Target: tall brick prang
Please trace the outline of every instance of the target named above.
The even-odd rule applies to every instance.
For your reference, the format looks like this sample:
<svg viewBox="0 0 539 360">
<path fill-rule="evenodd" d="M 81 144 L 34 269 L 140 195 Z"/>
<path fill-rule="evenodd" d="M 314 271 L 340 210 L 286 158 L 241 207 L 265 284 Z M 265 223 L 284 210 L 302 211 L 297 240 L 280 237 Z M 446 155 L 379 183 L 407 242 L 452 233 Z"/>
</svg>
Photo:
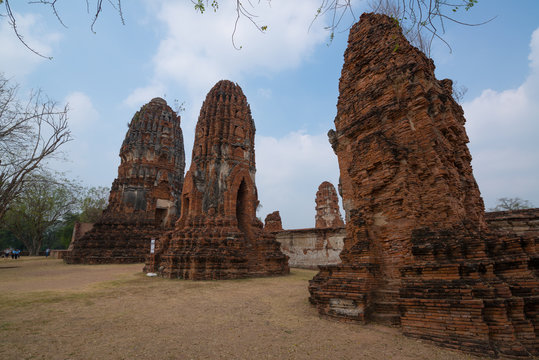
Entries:
<svg viewBox="0 0 539 360">
<path fill-rule="evenodd" d="M 159 236 L 172 227 L 177 218 L 180 207 L 180 197 L 184 179 L 185 157 L 182 131 L 180 125 L 180 118 L 167 104 L 162 98 L 154 98 L 137 112 L 129 124 L 129 128 L 120 151 L 121 162 L 118 169 L 118 176 L 112 184 L 108 205 L 100 219 L 93 228 L 80 238 L 75 239 L 71 245 L 71 250 L 64 257 L 64 262 L 93 264 L 100 263 L 128 263 L 143 262 L 150 251 L 150 240 Z"/>
<path fill-rule="evenodd" d="M 282 255 L 274 235 L 264 231 L 262 222 L 256 218 L 256 209 L 259 203 L 255 181 L 255 158 L 254 143 L 255 127 L 247 100 L 240 87 L 232 82 L 224 80 L 218 82 L 209 92 L 202 106 L 196 129 L 190 169 L 187 173 L 183 189 L 181 215 L 173 231 L 160 238 L 153 253 L 146 263 L 145 272 L 156 272 L 161 276 L 169 278 L 198 279 L 225 279 L 288 274 L 287 256 Z"/>
<path fill-rule="evenodd" d="M 335 129 L 328 134 L 333 148 L 338 157 L 347 231 L 340 265 L 324 266 L 310 283 L 311 303 L 316 305 L 320 314 L 348 321 L 375 321 L 399 324 L 406 335 L 434 341 L 440 345 L 490 356 L 532 357 L 539 355 L 539 283 L 532 270 L 537 267 L 535 243 L 516 236 L 492 234 L 485 223 L 483 201 L 473 175 L 462 108 L 452 99 L 452 81 L 435 79 L 433 62 L 406 40 L 397 22 L 384 15 L 364 14 L 351 30 L 340 82 Z"/>
<path fill-rule="evenodd" d="M 315 228 L 321 229 L 326 228 L 339 228 L 345 226 L 341 216 L 338 201 L 338 196 L 334 186 L 330 182 L 324 181 L 320 185 L 316 194 L 316 200 L 315 198 L 316 205 Z"/>
</svg>

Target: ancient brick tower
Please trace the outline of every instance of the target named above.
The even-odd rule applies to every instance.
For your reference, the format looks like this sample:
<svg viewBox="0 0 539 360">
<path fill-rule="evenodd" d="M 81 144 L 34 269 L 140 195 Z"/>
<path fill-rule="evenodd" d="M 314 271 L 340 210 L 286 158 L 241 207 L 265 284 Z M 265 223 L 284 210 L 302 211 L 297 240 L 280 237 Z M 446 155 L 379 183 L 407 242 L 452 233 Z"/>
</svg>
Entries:
<svg viewBox="0 0 539 360">
<path fill-rule="evenodd" d="M 180 119 L 162 98 L 155 98 L 141 108 L 133 117 L 120 151 L 121 164 L 118 169 L 118 176 L 113 182 L 109 198 L 109 203 L 100 220 L 94 225 L 93 229 L 72 244 L 72 250 L 64 258 L 66 263 L 126 263 L 143 262 L 150 251 L 150 240 L 160 235 L 172 227 L 178 216 L 180 205 L 180 197 L 184 178 L 185 160 L 182 131 L 180 127 Z"/>
<path fill-rule="evenodd" d="M 316 194 L 316 200 L 315 198 L 316 205 L 315 228 L 331 228 L 344 227 L 344 223 L 341 216 L 338 203 L 338 197 L 334 186 L 330 182 L 324 181 L 320 185 Z"/>
<path fill-rule="evenodd" d="M 490 234 L 484 219 L 484 205 L 472 172 L 462 109 L 453 99 L 451 80 L 435 80 L 433 62 L 408 43 L 395 21 L 383 15 L 364 14 L 351 30 L 339 87 L 340 91 L 335 122 L 336 130 L 329 133 L 331 144 L 338 157 L 347 230 L 341 265 L 324 266 L 310 283 L 310 300 L 322 315 L 360 322 L 372 320 L 400 324 L 405 334 L 434 341 L 441 345 L 482 354 L 527 357 L 539 355 L 537 336 L 539 329 L 539 283 L 533 272 L 538 265 L 535 239 Z"/>
<path fill-rule="evenodd" d="M 276 232 L 281 231 L 283 230 L 282 226 L 282 222 L 279 211 L 274 211 L 266 216 L 265 221 L 264 230 L 268 232 Z"/>
<path fill-rule="evenodd" d="M 209 92 L 202 106 L 197 125 L 190 169 L 187 173 L 183 189 L 181 215 L 173 231 L 160 238 L 156 246 L 155 252 L 148 260 L 145 268 L 146 272 L 158 272 L 160 276 L 171 278 L 196 279 L 224 279 L 287 274 L 289 270 L 286 256 L 282 254 L 274 236 L 263 231 L 263 223 L 255 217 L 258 201 L 255 183 L 254 123 L 247 100 L 240 87 L 232 82 L 223 80 L 217 83 Z"/>
</svg>

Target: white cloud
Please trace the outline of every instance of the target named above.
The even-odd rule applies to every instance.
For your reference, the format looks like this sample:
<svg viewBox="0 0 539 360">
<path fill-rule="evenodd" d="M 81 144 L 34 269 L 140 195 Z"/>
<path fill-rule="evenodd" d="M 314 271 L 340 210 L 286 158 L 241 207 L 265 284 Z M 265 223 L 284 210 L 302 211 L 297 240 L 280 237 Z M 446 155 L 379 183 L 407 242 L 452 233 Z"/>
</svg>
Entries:
<svg viewBox="0 0 539 360">
<path fill-rule="evenodd" d="M 272 90 L 270 89 L 263 88 L 259 88 L 257 91 L 258 95 L 266 99 L 270 99 L 272 96 Z"/>
<path fill-rule="evenodd" d="M 323 42 L 327 36 L 322 23 L 308 31 L 309 26 L 319 4 L 319 0 L 275 0 L 270 3 L 262 2 L 252 11 L 258 15 L 255 19 L 259 25 L 268 25 L 268 30 L 264 33 L 259 32 L 247 19 L 241 17 L 234 38 L 241 50 L 233 49 L 232 36 L 236 14 L 234 8 L 235 2 L 220 2 L 218 11 L 207 10 L 203 15 L 195 11 L 191 2 L 171 0 L 162 0 L 148 5 L 153 13 L 157 14 L 157 19 L 165 28 L 165 34 L 153 59 L 154 67 L 154 83 L 167 85 L 176 84 L 186 90 L 190 99 L 198 103 L 218 80 L 225 79 L 241 82 L 242 77 L 248 74 L 263 75 L 297 67 L 314 51 L 315 46 Z M 125 101 L 129 103 L 140 96 L 134 93 Z M 137 90 L 139 94 L 143 94 L 143 90 Z"/>
<path fill-rule="evenodd" d="M 473 158 L 474 173 L 485 201 L 487 209 L 494 206 L 498 198 L 505 197 L 519 197 L 531 201 L 535 206 L 539 206 L 539 143 L 536 139 L 539 135 L 539 28 L 533 32 L 530 45 L 531 51 L 529 56 L 530 64 L 530 72 L 524 83 L 516 89 L 509 89 L 499 92 L 490 89 L 484 90 L 480 96 L 462 105 L 465 110 L 467 122 L 466 128 L 470 139 L 470 148 Z"/>
<path fill-rule="evenodd" d="M 61 147 L 64 158 L 49 162 L 54 169 L 65 172 L 71 177 L 81 179 L 85 185 L 105 185 L 109 187 L 117 173 L 116 169 L 118 162 L 118 150 L 116 142 L 112 143 L 110 138 L 116 138 L 116 134 L 101 116 L 88 95 L 82 92 L 76 91 L 67 95 L 64 101 L 69 104 L 68 123 L 74 139 Z M 105 183 L 102 182 L 105 177 Z"/>
<path fill-rule="evenodd" d="M 337 158 L 331 148 L 326 135 L 311 135 L 300 132 L 292 132 L 279 139 L 273 137 L 257 136 L 256 140 L 257 172 L 256 182 L 258 187 L 259 199 L 263 207 L 258 215 L 263 219 L 269 213 L 279 209 L 283 223 L 283 227 L 289 229 L 314 227 L 315 219 L 315 196 L 319 185 L 324 181 L 329 181 L 337 187 L 339 175 Z"/>
<path fill-rule="evenodd" d="M 76 91 L 68 95 L 65 100 L 69 108 L 69 122 L 70 128 L 75 135 L 83 135 L 84 131 L 94 126 L 98 122 L 99 116 L 98 112 L 94 107 L 90 98 L 84 93 Z"/>
<path fill-rule="evenodd" d="M 237 78 L 240 74 L 249 72 L 264 73 L 268 71 L 278 71 L 298 66 L 302 60 L 312 52 L 315 46 L 325 39 L 326 34 L 321 27 L 317 27 L 311 32 L 307 32 L 319 2 L 311 0 L 297 0 L 293 2 L 287 1 L 272 1 L 270 6 L 259 5 L 254 11 L 260 16 L 255 19 L 260 24 L 268 25 L 268 30 L 265 34 L 258 31 L 244 18 L 240 19 L 234 39 L 236 44 L 242 48 L 238 52 L 232 45 L 232 35 L 235 19 L 234 2 L 221 2 L 218 12 L 208 11 L 202 14 L 195 12 L 190 2 L 163 1 L 157 17 L 167 26 L 167 36 L 161 43 L 154 59 L 158 74 L 165 77 L 171 76 L 181 83 L 186 83 L 192 86 L 207 86 L 209 81 L 212 84 L 224 77 Z"/>
<path fill-rule="evenodd" d="M 14 76 L 19 77 L 24 76 L 32 72 L 39 63 L 48 60 L 35 54 L 25 47 L 17 37 L 7 18 L 4 18 L 0 23 L 0 42 L 2 50 L 2 56 L 0 56 L 0 69 L 9 77 Z M 23 36 L 24 40 L 30 47 L 44 56 L 51 56 L 52 52 L 52 46 L 60 41 L 61 34 L 52 32 L 45 32 L 40 15 L 30 14 L 19 14 L 15 13 L 16 22 L 19 33 Z"/>
<path fill-rule="evenodd" d="M 130 107 L 136 108 L 141 106 L 147 103 L 152 99 L 156 97 L 163 97 L 166 91 L 164 85 L 160 83 L 156 83 L 135 89 L 124 101 L 124 104 Z"/>
<path fill-rule="evenodd" d="M 65 171 L 69 171 L 76 164 L 75 168 L 83 173 L 87 169 L 91 167 L 92 159 L 97 153 L 97 149 L 93 148 L 100 142 L 92 134 L 99 124 L 100 117 L 91 100 L 86 94 L 77 91 L 69 94 L 65 99 L 69 109 L 68 116 L 69 126 L 72 134 L 73 140 L 62 147 L 62 151 L 66 154 L 67 161 L 60 162 L 57 166 Z M 99 168 L 99 166 L 94 166 L 93 169 Z M 82 174 L 74 174 L 79 176 Z"/>
</svg>

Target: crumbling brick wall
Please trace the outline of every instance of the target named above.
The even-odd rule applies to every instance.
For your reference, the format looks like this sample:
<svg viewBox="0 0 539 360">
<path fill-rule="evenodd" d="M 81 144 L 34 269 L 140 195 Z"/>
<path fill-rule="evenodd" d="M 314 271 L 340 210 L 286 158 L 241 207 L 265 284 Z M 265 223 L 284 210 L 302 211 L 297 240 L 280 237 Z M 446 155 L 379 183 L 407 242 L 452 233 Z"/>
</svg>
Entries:
<svg viewBox="0 0 539 360">
<path fill-rule="evenodd" d="M 452 82 L 435 78 L 433 62 L 408 43 L 396 21 L 384 15 L 364 14 L 351 30 L 340 82 L 335 129 L 328 134 L 333 148 L 338 157 L 347 231 L 340 265 L 324 266 L 310 283 L 311 303 L 317 307 L 320 314 L 348 321 L 375 321 L 398 324 L 406 335 L 434 341 L 440 345 L 481 354 L 526 357 L 539 355 L 537 333 L 539 329 L 539 283 L 534 273 L 537 266 L 535 243 L 511 234 L 499 235 L 490 231 L 485 221 L 483 201 L 472 172 L 462 109 L 452 97 Z"/>
</svg>

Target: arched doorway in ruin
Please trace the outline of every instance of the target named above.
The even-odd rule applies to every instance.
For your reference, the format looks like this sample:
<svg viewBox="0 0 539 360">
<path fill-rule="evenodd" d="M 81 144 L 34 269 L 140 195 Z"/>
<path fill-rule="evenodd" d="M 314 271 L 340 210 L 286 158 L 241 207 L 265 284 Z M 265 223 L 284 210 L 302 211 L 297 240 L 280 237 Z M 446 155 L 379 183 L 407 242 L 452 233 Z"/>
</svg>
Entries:
<svg viewBox="0 0 539 360">
<path fill-rule="evenodd" d="M 238 228 L 249 238 L 251 237 L 250 224 L 249 199 L 249 194 L 246 183 L 242 180 L 238 189 L 236 200 L 236 216 L 238 224 Z"/>
</svg>

